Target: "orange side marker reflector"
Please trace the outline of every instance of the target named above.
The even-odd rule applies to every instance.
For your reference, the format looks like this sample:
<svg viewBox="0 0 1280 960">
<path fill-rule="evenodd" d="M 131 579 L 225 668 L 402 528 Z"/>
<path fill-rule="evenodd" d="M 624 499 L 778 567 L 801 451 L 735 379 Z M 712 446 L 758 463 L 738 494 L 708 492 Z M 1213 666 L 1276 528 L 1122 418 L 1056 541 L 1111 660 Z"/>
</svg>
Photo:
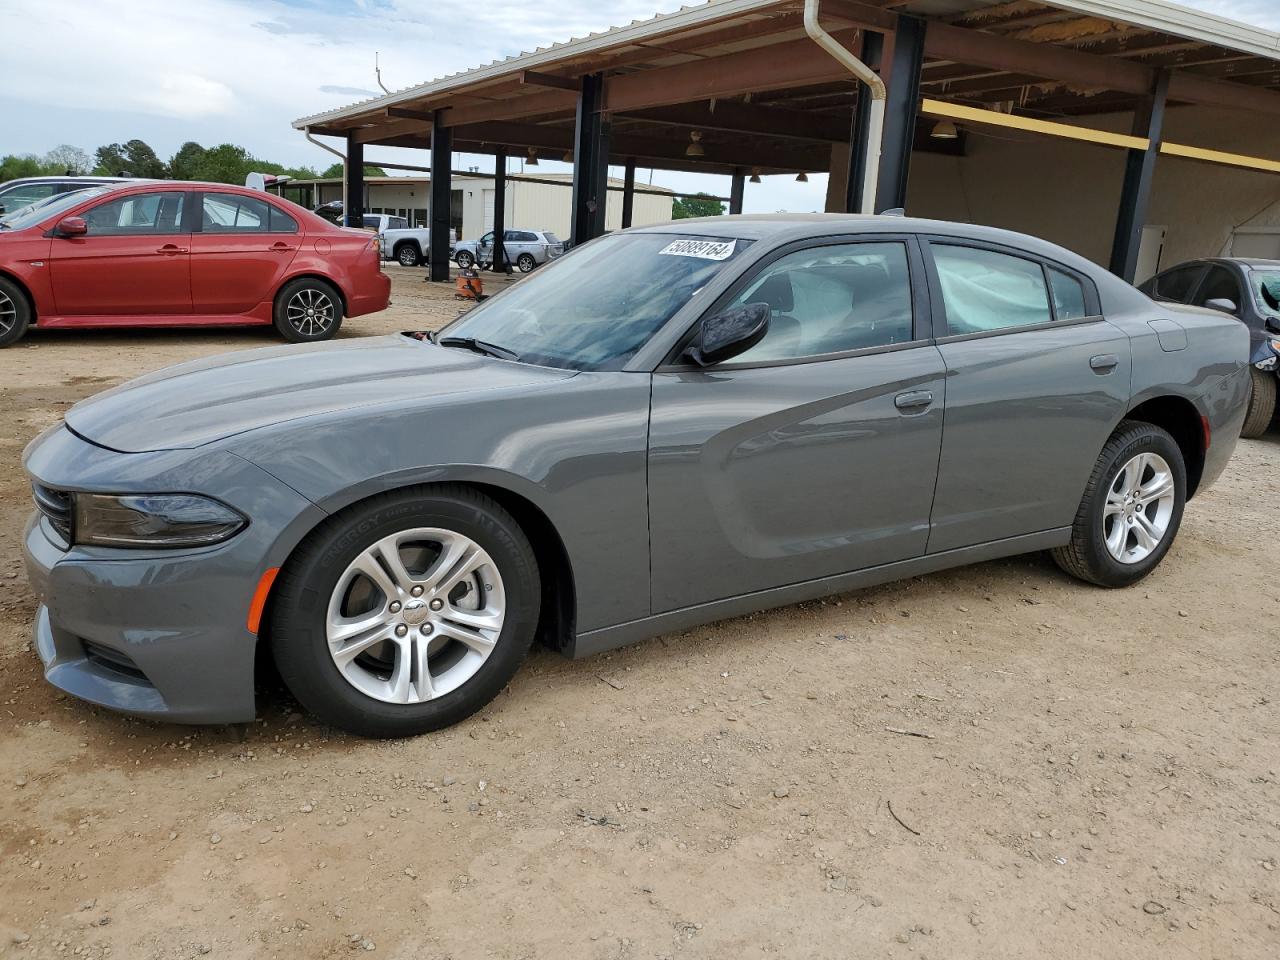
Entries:
<svg viewBox="0 0 1280 960">
<path fill-rule="evenodd" d="M 279 568 L 270 568 L 262 574 L 252 599 L 247 618 L 247 626 L 250 633 L 257 635 L 259 631 L 262 616 L 270 591 L 279 572 Z"/>
<path fill-rule="evenodd" d="M 1202 424 L 1204 451 L 1206 452 L 1210 449 L 1212 431 L 1208 416 L 1201 415 Z"/>
</svg>

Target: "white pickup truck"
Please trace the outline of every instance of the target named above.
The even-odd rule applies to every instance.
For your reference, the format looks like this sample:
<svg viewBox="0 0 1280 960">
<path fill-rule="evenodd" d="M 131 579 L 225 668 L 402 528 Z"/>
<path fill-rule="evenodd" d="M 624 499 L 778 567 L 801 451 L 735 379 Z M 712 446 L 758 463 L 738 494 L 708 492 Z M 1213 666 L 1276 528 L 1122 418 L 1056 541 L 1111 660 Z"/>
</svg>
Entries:
<svg viewBox="0 0 1280 960">
<path fill-rule="evenodd" d="M 394 260 L 405 266 L 415 266 L 429 261 L 430 233 L 428 228 L 412 228 L 406 218 L 387 214 L 364 214 L 363 219 L 364 228 L 377 231 L 381 241 L 382 258 Z M 456 231 L 451 229 L 449 245 L 451 259 L 456 240 Z"/>
</svg>

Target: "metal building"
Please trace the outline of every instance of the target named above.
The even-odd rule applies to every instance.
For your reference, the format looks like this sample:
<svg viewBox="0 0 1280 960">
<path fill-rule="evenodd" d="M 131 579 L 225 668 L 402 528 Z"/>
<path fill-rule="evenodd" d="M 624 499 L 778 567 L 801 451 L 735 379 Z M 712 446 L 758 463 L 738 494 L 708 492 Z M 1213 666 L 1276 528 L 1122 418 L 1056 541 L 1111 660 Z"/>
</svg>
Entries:
<svg viewBox="0 0 1280 960">
<path fill-rule="evenodd" d="M 828 211 L 906 207 L 909 213 L 1008 226 L 1064 243 L 1130 279 L 1162 262 L 1227 251 L 1280 253 L 1280 35 L 1156 0 L 713 0 L 295 122 L 297 129 L 345 139 L 351 169 L 359 171 L 367 144 L 431 147 L 434 169 L 444 169 L 453 150 L 502 156 L 533 151 L 573 151 L 572 236 L 579 243 L 605 230 L 607 164 L 722 173 L 732 177 L 733 208 L 740 209 L 749 175 L 829 172 Z M 438 176 L 432 186 L 441 223 L 448 217 L 450 179 Z M 622 223 L 635 216 L 624 184 Z"/>
</svg>

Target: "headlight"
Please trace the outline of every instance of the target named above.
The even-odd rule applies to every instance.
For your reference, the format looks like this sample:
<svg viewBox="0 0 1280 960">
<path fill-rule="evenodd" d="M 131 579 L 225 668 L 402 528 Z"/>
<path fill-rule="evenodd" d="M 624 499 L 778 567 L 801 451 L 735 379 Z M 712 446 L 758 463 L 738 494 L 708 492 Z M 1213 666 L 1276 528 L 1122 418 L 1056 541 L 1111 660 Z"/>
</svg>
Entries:
<svg viewBox="0 0 1280 960">
<path fill-rule="evenodd" d="M 132 548 L 205 546 L 225 541 L 247 526 L 248 521 L 242 514 L 215 500 L 197 495 L 104 495 L 79 493 L 74 495 L 74 539 L 77 544 Z"/>
</svg>

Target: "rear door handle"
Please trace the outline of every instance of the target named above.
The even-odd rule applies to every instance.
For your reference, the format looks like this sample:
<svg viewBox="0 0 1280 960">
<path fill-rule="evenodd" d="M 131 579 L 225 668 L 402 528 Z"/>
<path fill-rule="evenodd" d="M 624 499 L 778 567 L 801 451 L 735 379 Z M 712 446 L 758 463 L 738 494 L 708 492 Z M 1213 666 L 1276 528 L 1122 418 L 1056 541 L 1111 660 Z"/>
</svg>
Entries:
<svg viewBox="0 0 1280 960">
<path fill-rule="evenodd" d="M 157 249 L 157 253 L 165 255 L 173 255 L 188 253 L 188 248 L 178 246 L 174 244 L 167 244 Z"/>
<path fill-rule="evenodd" d="M 1117 355 L 1098 355 L 1090 358 L 1090 367 L 1098 374 L 1103 375 L 1111 372 L 1119 365 L 1120 359 Z"/>
<path fill-rule="evenodd" d="M 931 406 L 933 402 L 933 393 L 929 391 L 913 391 L 896 395 L 894 402 L 896 407 L 900 410 L 920 410 Z"/>
<path fill-rule="evenodd" d="M 294 249 L 294 247 L 283 242 L 278 241 L 271 246 L 271 251 L 276 252 L 288 252 Z"/>
</svg>

